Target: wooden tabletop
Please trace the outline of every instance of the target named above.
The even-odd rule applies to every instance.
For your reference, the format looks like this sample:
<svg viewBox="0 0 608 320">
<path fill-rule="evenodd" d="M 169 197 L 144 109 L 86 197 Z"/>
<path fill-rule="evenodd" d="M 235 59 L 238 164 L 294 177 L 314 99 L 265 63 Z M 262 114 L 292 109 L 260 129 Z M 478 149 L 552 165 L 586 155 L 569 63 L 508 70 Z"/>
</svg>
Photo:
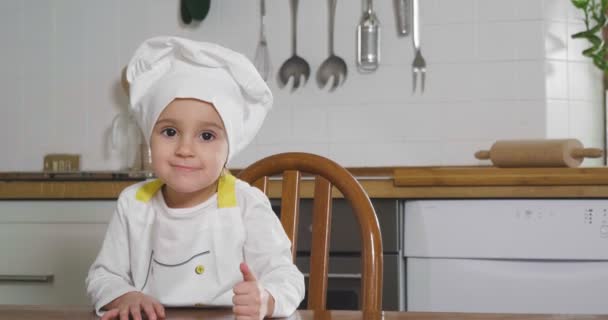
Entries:
<svg viewBox="0 0 608 320">
<path fill-rule="evenodd" d="M 542 315 L 508 314 L 457 313 L 406 312 L 365 313 L 357 311 L 335 311 L 315 312 L 307 310 L 297 312 L 287 319 L 301 320 L 413 320 L 417 319 L 424 320 L 608 320 L 608 315 Z M 91 309 L 80 307 L 29 306 L 0 305 L 0 320 L 16 319 L 29 320 L 50 320 L 69 319 L 73 320 L 98 319 Z M 231 320 L 235 317 L 230 310 L 222 309 L 171 309 L 166 309 L 167 320 Z"/>
</svg>

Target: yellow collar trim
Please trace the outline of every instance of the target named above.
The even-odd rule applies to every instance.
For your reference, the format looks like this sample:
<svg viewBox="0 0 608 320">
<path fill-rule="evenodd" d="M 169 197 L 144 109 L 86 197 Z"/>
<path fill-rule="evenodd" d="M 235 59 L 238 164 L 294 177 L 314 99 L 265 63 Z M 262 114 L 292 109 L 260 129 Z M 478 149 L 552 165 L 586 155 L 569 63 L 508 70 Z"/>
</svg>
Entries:
<svg viewBox="0 0 608 320">
<path fill-rule="evenodd" d="M 218 208 L 228 208 L 237 206 L 236 195 L 236 178 L 227 171 L 220 176 L 218 183 Z M 136 193 L 136 199 L 145 203 L 146 203 L 161 189 L 164 184 L 161 180 L 157 179 L 146 183 L 139 188 Z"/>
<path fill-rule="evenodd" d="M 136 199 L 145 203 L 149 201 L 163 185 L 164 184 L 161 180 L 157 179 L 146 183 L 139 188 L 136 193 Z"/>
<path fill-rule="evenodd" d="M 228 208 L 237 206 L 236 193 L 236 178 L 232 175 L 226 170 L 221 175 L 218 182 L 218 208 Z"/>
</svg>

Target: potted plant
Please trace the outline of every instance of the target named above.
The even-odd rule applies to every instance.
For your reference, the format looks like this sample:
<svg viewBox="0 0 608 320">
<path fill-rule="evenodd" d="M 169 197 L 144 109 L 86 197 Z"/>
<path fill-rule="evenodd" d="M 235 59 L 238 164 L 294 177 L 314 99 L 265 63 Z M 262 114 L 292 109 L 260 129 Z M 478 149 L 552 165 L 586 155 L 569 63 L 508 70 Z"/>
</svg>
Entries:
<svg viewBox="0 0 608 320">
<path fill-rule="evenodd" d="M 583 51 L 582 54 L 592 59 L 593 63 L 603 72 L 604 78 L 604 130 L 604 165 L 606 165 L 607 137 L 608 129 L 606 125 L 608 97 L 608 28 L 607 20 L 608 10 L 608 0 L 571 0 L 572 4 L 577 8 L 583 11 L 584 15 L 585 30 L 572 35 L 572 39 L 587 39 L 591 46 Z"/>
</svg>

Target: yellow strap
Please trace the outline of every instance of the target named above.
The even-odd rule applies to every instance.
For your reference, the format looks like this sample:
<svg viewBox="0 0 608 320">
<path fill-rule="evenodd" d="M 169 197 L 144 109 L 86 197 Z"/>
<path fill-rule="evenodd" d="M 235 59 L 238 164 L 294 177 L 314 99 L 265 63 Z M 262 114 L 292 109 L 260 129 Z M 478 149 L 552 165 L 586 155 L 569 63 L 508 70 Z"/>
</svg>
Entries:
<svg viewBox="0 0 608 320">
<path fill-rule="evenodd" d="M 218 208 L 228 208 L 237 206 L 235 187 L 236 182 L 236 178 L 232 175 L 226 170 L 219 178 L 218 187 Z"/>
<path fill-rule="evenodd" d="M 143 202 L 148 202 L 164 184 L 161 180 L 157 179 L 152 181 L 151 181 L 143 185 L 137 190 L 136 195 L 136 199 Z"/>
</svg>

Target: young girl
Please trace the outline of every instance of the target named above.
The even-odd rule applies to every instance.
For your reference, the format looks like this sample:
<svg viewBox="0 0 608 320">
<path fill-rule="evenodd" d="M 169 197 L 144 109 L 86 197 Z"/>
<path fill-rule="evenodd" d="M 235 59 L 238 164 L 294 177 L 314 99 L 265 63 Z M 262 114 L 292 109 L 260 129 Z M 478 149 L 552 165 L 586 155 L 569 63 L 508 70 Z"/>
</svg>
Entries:
<svg viewBox="0 0 608 320">
<path fill-rule="evenodd" d="M 231 306 L 237 318 L 252 319 L 287 316 L 294 312 L 304 296 L 304 277 L 292 262 L 290 243 L 266 196 L 259 190 L 232 176 L 225 168 L 226 163 L 249 143 L 259 129 L 272 103 L 271 92 L 248 59 L 237 53 L 217 45 L 173 37 L 159 37 L 147 40 L 139 47 L 127 68 L 131 108 L 151 148 L 152 168 L 158 179 L 135 184 L 125 189 L 119 196 L 116 212 L 110 222 L 100 253 L 90 269 L 86 282 L 89 294 L 101 319 L 140 319 L 144 314 L 150 319 L 164 318 L 164 306 Z"/>
</svg>

